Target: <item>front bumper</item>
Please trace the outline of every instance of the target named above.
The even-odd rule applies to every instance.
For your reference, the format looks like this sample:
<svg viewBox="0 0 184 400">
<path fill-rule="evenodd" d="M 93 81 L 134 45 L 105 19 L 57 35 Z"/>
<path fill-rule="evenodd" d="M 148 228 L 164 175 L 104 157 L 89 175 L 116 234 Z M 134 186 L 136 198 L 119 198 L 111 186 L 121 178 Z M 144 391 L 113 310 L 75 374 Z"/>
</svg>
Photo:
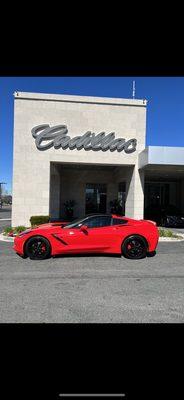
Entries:
<svg viewBox="0 0 184 400">
<path fill-rule="evenodd" d="M 15 252 L 22 256 L 24 255 L 24 242 L 26 241 L 21 238 L 23 237 L 17 237 L 19 236 L 15 237 L 14 242 L 13 248 Z"/>
</svg>

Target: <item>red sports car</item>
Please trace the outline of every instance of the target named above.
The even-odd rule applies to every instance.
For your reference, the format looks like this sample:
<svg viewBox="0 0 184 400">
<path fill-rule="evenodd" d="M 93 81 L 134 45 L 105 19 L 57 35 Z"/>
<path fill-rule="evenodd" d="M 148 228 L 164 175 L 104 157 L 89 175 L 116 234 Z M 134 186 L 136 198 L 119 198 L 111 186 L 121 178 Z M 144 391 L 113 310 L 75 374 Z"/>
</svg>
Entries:
<svg viewBox="0 0 184 400">
<path fill-rule="evenodd" d="M 155 222 L 147 220 L 136 220 L 116 215 L 95 214 L 76 220 L 71 223 L 53 223 L 43 224 L 35 228 L 26 230 L 22 232 L 15 238 L 13 247 L 16 253 L 21 256 L 36 260 L 42 260 L 51 256 L 55 256 L 60 254 L 93 253 L 108 253 L 123 254 L 126 258 L 135 259 L 140 259 L 148 255 L 154 255 L 158 242 L 159 234 Z"/>
</svg>

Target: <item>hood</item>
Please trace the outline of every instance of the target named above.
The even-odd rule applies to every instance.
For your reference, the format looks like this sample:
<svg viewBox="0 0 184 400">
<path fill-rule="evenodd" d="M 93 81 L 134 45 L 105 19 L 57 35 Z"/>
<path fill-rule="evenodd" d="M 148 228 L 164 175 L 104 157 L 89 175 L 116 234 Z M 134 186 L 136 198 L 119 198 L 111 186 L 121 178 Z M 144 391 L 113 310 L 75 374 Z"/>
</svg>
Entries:
<svg viewBox="0 0 184 400">
<path fill-rule="evenodd" d="M 61 226 L 62 228 L 62 224 L 64 226 L 69 222 L 63 221 L 59 221 L 61 222 L 53 222 L 44 224 L 38 225 L 36 229 L 47 229 L 53 227 Z"/>
</svg>

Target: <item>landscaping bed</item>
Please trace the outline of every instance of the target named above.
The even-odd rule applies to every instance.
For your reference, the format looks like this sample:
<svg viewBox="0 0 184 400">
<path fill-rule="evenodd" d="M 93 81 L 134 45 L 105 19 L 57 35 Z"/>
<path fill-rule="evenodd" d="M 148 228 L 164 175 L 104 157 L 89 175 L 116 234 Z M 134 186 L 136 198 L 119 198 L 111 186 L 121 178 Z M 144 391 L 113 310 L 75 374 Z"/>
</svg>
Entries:
<svg viewBox="0 0 184 400">
<path fill-rule="evenodd" d="M 18 235 L 20 233 L 29 228 L 25 227 L 26 226 L 18 226 L 16 227 L 6 227 L 3 232 L 3 235 L 7 237 L 14 237 Z"/>
<path fill-rule="evenodd" d="M 171 239 L 172 240 L 184 240 L 184 234 L 179 234 L 179 235 L 175 233 L 171 230 L 166 229 L 162 228 L 158 228 L 159 232 L 159 241 L 160 239 L 163 240 L 167 240 Z"/>
</svg>

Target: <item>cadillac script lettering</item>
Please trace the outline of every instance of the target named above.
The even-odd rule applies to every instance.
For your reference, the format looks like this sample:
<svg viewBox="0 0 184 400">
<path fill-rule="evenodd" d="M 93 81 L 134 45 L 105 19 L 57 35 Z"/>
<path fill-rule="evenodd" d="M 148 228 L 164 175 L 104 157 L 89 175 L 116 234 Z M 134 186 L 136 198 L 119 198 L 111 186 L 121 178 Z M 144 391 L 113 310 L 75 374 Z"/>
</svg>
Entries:
<svg viewBox="0 0 184 400">
<path fill-rule="evenodd" d="M 72 138 L 67 135 L 68 130 L 66 125 L 59 125 L 51 127 L 47 124 L 43 124 L 34 127 L 31 131 L 32 135 L 35 140 L 35 143 L 38 150 L 43 151 L 47 150 L 53 147 L 56 149 L 62 148 L 64 150 L 68 148 L 71 150 L 75 149 L 80 150 L 83 148 L 86 150 L 91 150 L 96 151 L 100 150 L 105 151 L 110 150 L 111 152 L 116 150 L 120 153 L 123 149 L 125 153 L 131 153 L 136 150 L 137 140 L 135 139 L 130 139 L 126 141 L 124 138 L 115 138 L 115 134 L 116 133 L 112 132 L 106 135 L 104 131 L 97 134 L 88 131 L 81 136 L 76 136 Z"/>
</svg>

